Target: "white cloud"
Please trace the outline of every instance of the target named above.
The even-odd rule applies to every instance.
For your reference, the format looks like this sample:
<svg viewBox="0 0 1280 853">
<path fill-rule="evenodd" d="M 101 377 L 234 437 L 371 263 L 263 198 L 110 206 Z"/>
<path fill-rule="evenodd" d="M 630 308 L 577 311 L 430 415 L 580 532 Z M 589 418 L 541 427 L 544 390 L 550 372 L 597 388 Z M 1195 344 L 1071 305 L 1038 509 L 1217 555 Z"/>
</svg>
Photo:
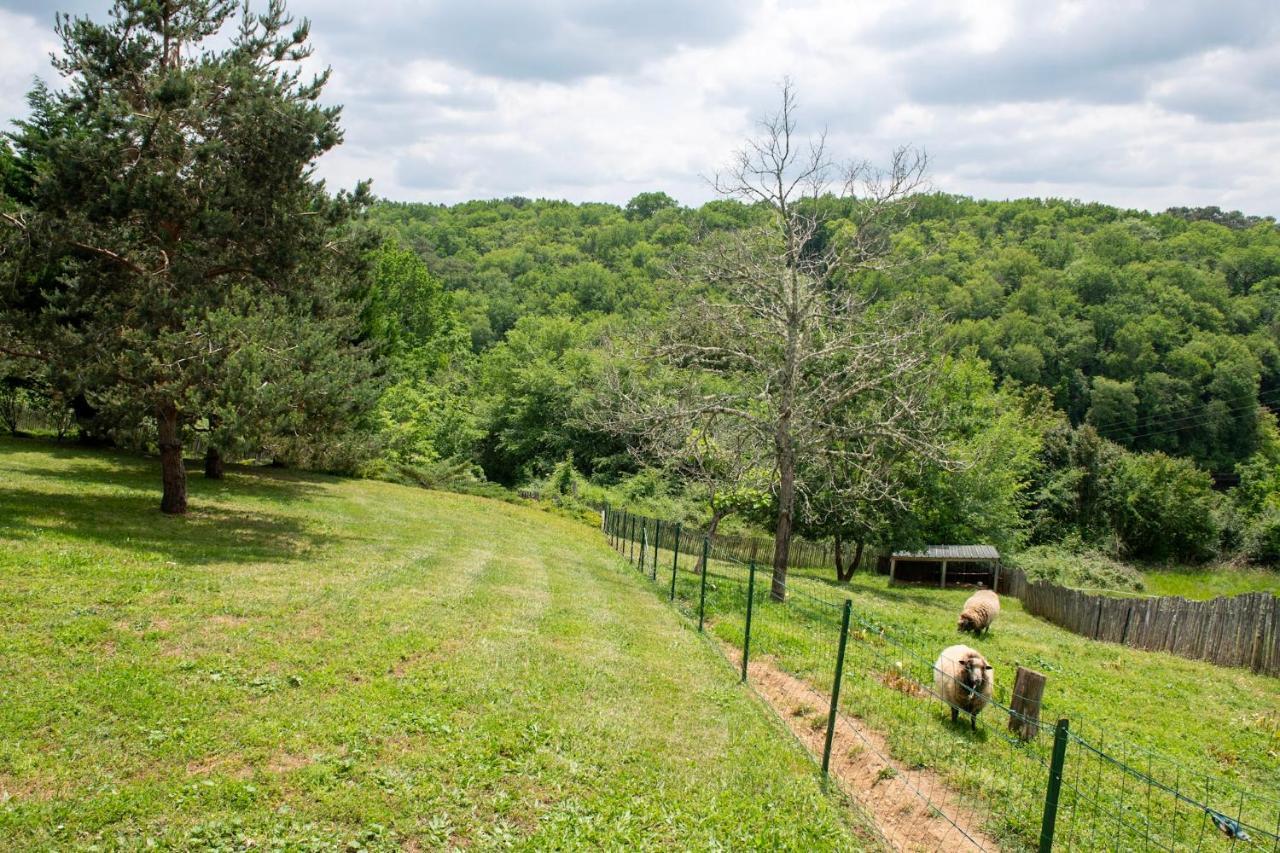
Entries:
<svg viewBox="0 0 1280 853">
<path fill-rule="evenodd" d="M 45 73 L 49 66 L 49 54 L 55 47 L 56 41 L 50 26 L 41 25 L 34 17 L 9 11 L 0 4 L 0 120 L 24 117 L 27 111 L 26 96 L 36 75 Z"/>
<path fill-rule="evenodd" d="M 789 74 L 800 89 L 802 130 L 827 128 L 834 153 L 874 159 L 907 142 L 928 148 L 938 189 L 987 197 L 1054 195 L 1158 209 L 1179 204 L 1212 204 L 1274 215 L 1280 192 L 1280 163 L 1272 155 L 1280 140 L 1280 7 L 1269 0 L 1160 0 L 1072 0 L 1051 5 L 1037 0 L 875 0 L 854 5 L 840 0 L 699 4 L 541 0 L 527 3 L 294 0 L 292 10 L 312 18 L 318 60 L 335 68 L 327 99 L 345 104 L 346 145 L 323 158 L 320 171 L 336 186 L 371 176 L 376 192 L 392 198 L 447 202 L 515 194 L 622 202 L 641 190 L 662 189 L 690 204 L 712 196 L 704 181 L 776 103 L 778 81 Z M 0 0 L 0 118 L 20 116 L 31 74 L 47 72 L 51 28 L 32 0 Z"/>
</svg>

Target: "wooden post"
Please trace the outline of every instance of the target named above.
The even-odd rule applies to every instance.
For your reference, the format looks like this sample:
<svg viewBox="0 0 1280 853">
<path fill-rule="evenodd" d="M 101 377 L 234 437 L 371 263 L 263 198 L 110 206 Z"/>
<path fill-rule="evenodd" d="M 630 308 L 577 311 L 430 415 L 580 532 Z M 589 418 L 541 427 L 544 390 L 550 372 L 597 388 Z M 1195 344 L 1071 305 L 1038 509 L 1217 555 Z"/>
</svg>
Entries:
<svg viewBox="0 0 1280 853">
<path fill-rule="evenodd" d="M 1019 666 L 1017 669 L 1011 702 L 1012 713 L 1009 719 L 1009 730 L 1022 740 L 1027 741 L 1033 739 L 1038 731 L 1040 712 L 1046 677 L 1041 673 Z"/>
<path fill-rule="evenodd" d="M 896 579 L 896 557 L 891 556 L 890 561 L 890 576 L 889 585 L 891 586 L 895 585 Z"/>
<path fill-rule="evenodd" d="M 946 576 L 947 564 L 947 560 L 943 558 L 941 566 L 940 588 L 945 588 Z"/>
<path fill-rule="evenodd" d="M 999 592 L 1000 564 L 998 560 L 994 564 L 994 575 L 992 589 L 994 591 Z"/>
</svg>

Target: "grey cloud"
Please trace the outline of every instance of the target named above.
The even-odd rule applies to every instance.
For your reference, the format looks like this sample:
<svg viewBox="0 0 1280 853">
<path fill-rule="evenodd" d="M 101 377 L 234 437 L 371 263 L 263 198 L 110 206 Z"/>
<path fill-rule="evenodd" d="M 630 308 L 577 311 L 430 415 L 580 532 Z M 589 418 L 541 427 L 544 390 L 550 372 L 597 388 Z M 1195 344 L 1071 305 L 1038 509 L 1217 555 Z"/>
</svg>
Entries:
<svg viewBox="0 0 1280 853">
<path fill-rule="evenodd" d="M 565 82 L 596 74 L 630 71 L 681 47 L 714 44 L 729 38 L 747 24 L 753 4 L 731 0 L 709 0 L 690 5 L 676 0 L 627 0 L 603 4 L 577 0 L 545 0 L 541 2 L 513 3 L 500 0 L 477 0 L 467 3 L 437 2 L 428 4 L 396 3 L 388 14 L 368 15 L 363 7 L 327 4 L 311 13 L 316 25 L 333 33 L 335 42 L 346 52 L 391 54 L 403 58 L 430 57 L 443 60 L 475 73 L 503 78 Z"/>
<path fill-rule="evenodd" d="M 1100 1 L 1088 4 L 1065 28 L 1054 28 L 1040 3 L 1026 7 L 1010 42 L 989 53 L 956 48 L 942 53 L 932 48 L 917 51 L 905 74 L 908 93 L 918 102 L 940 104 L 987 103 L 1065 99 L 1089 103 L 1119 103 L 1142 99 L 1157 75 L 1170 63 L 1226 46 L 1246 48 L 1269 44 L 1280 26 L 1280 6 L 1267 2 L 1196 3 L 1191 0 L 1166 0 L 1157 5 L 1121 4 Z"/>
<path fill-rule="evenodd" d="M 57 12 L 64 12 L 80 16 L 88 14 L 98 17 L 105 13 L 110 5 L 106 0 L 55 0 L 51 2 L 47 0 L 0 0 L 0 9 L 31 17 L 41 23 L 47 23 L 51 28 Z"/>
</svg>

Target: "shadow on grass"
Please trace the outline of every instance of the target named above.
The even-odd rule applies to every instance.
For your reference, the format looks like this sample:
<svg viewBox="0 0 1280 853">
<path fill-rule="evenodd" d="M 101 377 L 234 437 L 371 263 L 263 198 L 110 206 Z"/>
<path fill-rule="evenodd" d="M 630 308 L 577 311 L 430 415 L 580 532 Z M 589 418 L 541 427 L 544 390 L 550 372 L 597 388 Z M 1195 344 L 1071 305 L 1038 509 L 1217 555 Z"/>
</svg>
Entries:
<svg viewBox="0 0 1280 853">
<path fill-rule="evenodd" d="M 338 536 L 311 530 L 301 521 L 290 517 L 194 503 L 188 516 L 167 518 L 158 511 L 158 489 L 85 495 L 23 488 L 0 487 L 0 536 L 24 538 L 48 533 L 96 544 L 153 552 L 177 563 L 198 564 L 225 562 L 276 562 L 300 559 L 339 540 Z M 70 472 L 49 472 L 69 480 L 84 481 Z"/>
<path fill-rule="evenodd" d="M 75 464 L 67 466 L 14 464 L 12 469 L 25 476 L 68 483 L 78 486 L 99 485 L 154 495 L 158 506 L 161 482 L 159 460 L 156 456 L 114 449 L 101 450 L 39 438 L 17 439 L 0 437 L 0 454 L 7 450 L 19 452 L 32 451 L 49 460 L 64 460 Z M 320 494 L 322 486 L 334 481 L 333 477 L 288 469 L 246 464 L 226 464 L 226 480 L 210 480 L 203 477 L 203 460 L 185 459 L 189 491 L 193 502 L 203 498 L 231 498 L 239 496 L 268 497 L 273 500 L 288 502 Z"/>
</svg>

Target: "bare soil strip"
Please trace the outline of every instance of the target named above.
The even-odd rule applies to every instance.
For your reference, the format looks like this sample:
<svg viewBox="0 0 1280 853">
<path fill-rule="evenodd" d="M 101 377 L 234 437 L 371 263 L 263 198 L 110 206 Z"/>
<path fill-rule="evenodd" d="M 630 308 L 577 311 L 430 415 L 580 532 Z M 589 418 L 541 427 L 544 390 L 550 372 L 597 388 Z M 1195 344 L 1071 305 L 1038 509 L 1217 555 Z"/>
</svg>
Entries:
<svg viewBox="0 0 1280 853">
<path fill-rule="evenodd" d="M 842 713 L 837 716 L 830 771 L 896 850 L 999 850 L 997 843 L 980 829 L 980 819 L 971 800 L 954 791 L 933 772 L 926 769 L 911 769 L 891 758 L 885 738 L 858 719 Z M 749 666 L 749 681 L 811 753 L 820 757 L 823 753 L 829 698 L 818 694 L 811 686 L 778 668 L 773 659 L 753 659 Z M 740 668 L 741 650 L 724 644 L 724 654 Z"/>
</svg>

